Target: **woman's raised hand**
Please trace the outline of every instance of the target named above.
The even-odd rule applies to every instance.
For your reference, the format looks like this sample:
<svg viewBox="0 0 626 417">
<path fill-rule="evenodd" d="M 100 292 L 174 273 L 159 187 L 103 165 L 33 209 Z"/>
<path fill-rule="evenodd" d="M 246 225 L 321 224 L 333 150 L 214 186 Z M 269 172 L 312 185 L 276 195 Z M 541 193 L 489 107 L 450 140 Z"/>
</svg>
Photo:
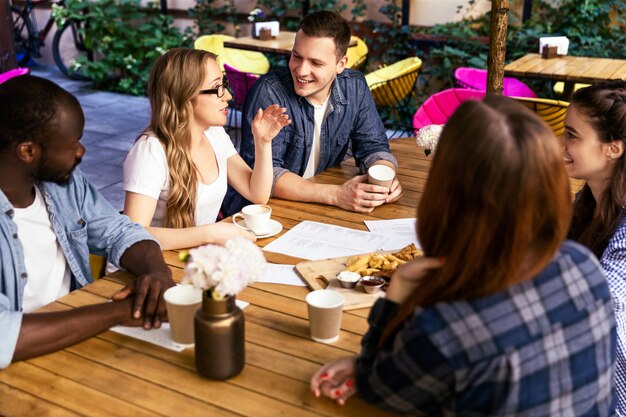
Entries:
<svg viewBox="0 0 626 417">
<path fill-rule="evenodd" d="M 386 298 L 394 303 L 402 304 L 418 286 L 421 280 L 429 270 L 440 268 L 446 262 L 444 257 L 435 258 L 433 257 L 419 257 L 400 266 L 392 275 L 391 281 L 387 289 Z"/>
<path fill-rule="evenodd" d="M 267 107 L 265 110 L 259 109 L 252 122 L 252 131 L 255 141 L 260 141 L 264 143 L 270 143 L 283 127 L 291 123 L 291 121 L 286 113 L 286 108 L 278 106 L 278 104 L 274 104 Z"/>
</svg>

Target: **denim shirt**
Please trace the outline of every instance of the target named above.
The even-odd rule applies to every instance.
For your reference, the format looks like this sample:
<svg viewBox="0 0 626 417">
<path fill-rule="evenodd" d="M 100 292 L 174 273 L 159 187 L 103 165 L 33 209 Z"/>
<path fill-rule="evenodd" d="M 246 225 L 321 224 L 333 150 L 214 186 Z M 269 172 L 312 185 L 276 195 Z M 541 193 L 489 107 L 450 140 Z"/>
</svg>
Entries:
<svg viewBox="0 0 626 417">
<path fill-rule="evenodd" d="M 142 240 L 154 240 L 148 232 L 138 224 L 133 223 L 125 216 L 120 215 L 88 181 L 81 173 L 75 170 L 67 184 L 61 185 L 49 182 L 42 182 L 37 184 L 44 198 L 54 232 L 59 242 L 72 273 L 71 288 L 78 288 L 93 282 L 89 260 L 89 253 L 106 256 L 108 260 L 119 267 L 120 258 L 127 248 Z M 26 270 L 22 245 L 17 234 L 17 226 L 13 220 L 14 208 L 0 189 L 0 369 L 10 365 L 14 352 L 22 321 L 22 306 L 24 290 L 28 277 Z"/>
<path fill-rule="evenodd" d="M 319 166 L 315 174 L 342 163 L 350 144 L 357 164 L 363 174 L 376 160 L 387 160 L 397 165 L 396 160 L 390 152 L 386 132 L 363 74 L 358 71 L 345 69 L 336 79 L 332 86 L 327 113 L 321 126 Z M 252 166 L 254 161 L 254 141 L 251 131 L 251 123 L 259 108 L 263 108 L 276 103 L 285 108 L 292 122 L 281 130 L 272 143 L 274 174 L 274 182 L 287 171 L 303 176 L 311 153 L 314 131 L 314 107 L 304 98 L 295 94 L 291 73 L 288 68 L 280 68 L 261 77 L 253 86 L 246 99 L 242 124 L 242 135 L 241 154 L 245 161 Z"/>
</svg>

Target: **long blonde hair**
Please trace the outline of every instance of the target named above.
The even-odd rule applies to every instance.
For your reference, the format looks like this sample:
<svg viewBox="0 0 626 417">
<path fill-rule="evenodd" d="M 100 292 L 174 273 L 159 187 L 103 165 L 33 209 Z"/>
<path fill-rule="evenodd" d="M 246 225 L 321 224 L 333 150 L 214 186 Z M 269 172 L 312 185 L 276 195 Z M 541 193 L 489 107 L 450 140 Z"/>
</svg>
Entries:
<svg viewBox="0 0 626 417">
<path fill-rule="evenodd" d="M 147 86 L 147 91 L 151 108 L 151 116 L 148 130 L 155 135 L 164 147 L 169 173 L 170 190 L 163 222 L 163 227 L 180 228 L 195 226 L 195 213 L 197 190 L 197 171 L 190 154 L 191 134 L 189 125 L 193 111 L 192 99 L 196 96 L 206 75 L 206 63 L 208 59 L 216 60 L 216 55 L 207 51 L 183 48 L 174 48 L 158 58 L 151 70 Z"/>
</svg>

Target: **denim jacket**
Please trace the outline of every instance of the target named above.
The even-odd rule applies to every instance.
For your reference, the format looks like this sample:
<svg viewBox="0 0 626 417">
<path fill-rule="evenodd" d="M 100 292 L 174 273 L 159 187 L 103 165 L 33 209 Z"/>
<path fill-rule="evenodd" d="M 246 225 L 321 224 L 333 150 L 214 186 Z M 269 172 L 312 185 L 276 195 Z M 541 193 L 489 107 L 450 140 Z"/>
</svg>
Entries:
<svg viewBox="0 0 626 417">
<path fill-rule="evenodd" d="M 120 215 L 88 181 L 81 173 L 75 170 L 67 184 L 63 185 L 47 182 L 37 184 L 44 198 L 53 228 L 72 273 L 71 288 L 78 288 L 93 282 L 89 260 L 89 253 L 106 256 L 117 267 L 121 257 L 127 248 L 142 240 L 154 240 L 149 233 L 139 225 L 131 222 L 128 217 Z M 16 225 L 13 220 L 14 208 L 0 189 L 0 369 L 9 366 L 13 356 L 22 321 L 22 306 L 24 290 L 28 277 L 26 270 L 22 245 L 18 238 Z"/>
<path fill-rule="evenodd" d="M 352 153 L 361 172 L 364 173 L 370 165 L 379 160 L 387 160 L 397 166 L 397 162 L 391 153 L 383 124 L 378 113 L 371 93 L 362 73 L 351 69 L 345 69 L 336 79 L 332 86 L 327 113 L 321 127 L 321 140 L 319 165 L 316 174 L 341 163 L 351 145 Z M 289 68 L 279 68 L 261 77 L 253 86 L 246 99 L 242 120 L 242 140 L 240 154 L 250 166 L 254 166 L 254 141 L 251 129 L 251 123 L 258 109 L 274 104 L 285 107 L 292 123 L 282 129 L 272 142 L 272 147 L 274 174 L 274 185 L 280 176 L 289 171 L 301 176 L 304 174 L 311 152 L 314 130 L 314 107 L 303 97 L 296 95 L 291 74 Z M 244 199 L 237 195 L 233 200 L 226 202 L 224 207 L 228 215 L 235 212 L 244 204 L 236 201 Z M 228 201 L 236 192 L 229 187 Z"/>
</svg>

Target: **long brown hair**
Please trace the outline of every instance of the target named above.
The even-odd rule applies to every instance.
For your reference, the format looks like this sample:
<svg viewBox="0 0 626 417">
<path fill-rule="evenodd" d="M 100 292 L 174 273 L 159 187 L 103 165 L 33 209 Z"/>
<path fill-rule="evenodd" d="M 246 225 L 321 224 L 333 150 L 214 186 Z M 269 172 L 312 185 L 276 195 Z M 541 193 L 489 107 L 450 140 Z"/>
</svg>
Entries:
<svg viewBox="0 0 626 417">
<path fill-rule="evenodd" d="M 587 183 L 578 195 L 574 204 L 574 213 L 569 237 L 587 246 L 600 258 L 619 224 L 624 213 L 624 205 L 626 201 L 626 157 L 624 154 L 616 161 L 609 185 L 601 196 L 600 201 L 596 201 Z M 598 135 L 600 142 L 607 143 L 617 140 L 622 140 L 626 149 L 626 81 L 618 80 L 612 80 L 593 85 L 579 90 L 573 95 L 571 103 L 590 124 Z M 593 216 L 598 205 L 598 216 Z"/>
<path fill-rule="evenodd" d="M 191 133 L 189 124 L 193 110 L 192 100 L 197 94 L 206 75 L 206 63 L 208 59 L 216 60 L 216 55 L 207 51 L 183 48 L 173 48 L 157 59 L 150 72 L 147 88 L 151 109 L 151 120 L 146 134 L 153 133 L 164 146 L 169 173 L 170 190 L 163 222 L 163 227 L 181 228 L 194 226 L 197 189 L 197 171 L 190 154 Z"/>
<path fill-rule="evenodd" d="M 441 302 L 477 298 L 498 292 L 513 284 L 533 277 L 548 264 L 566 236 L 571 216 L 569 181 L 563 165 L 557 141 L 549 128 L 529 110 L 509 99 L 497 96 L 489 96 L 482 101 L 470 101 L 461 105 L 447 123 L 440 138 L 418 212 L 418 235 L 426 256 L 446 258 L 441 268 L 428 273 L 403 305 L 384 333 L 383 343 L 391 337 L 418 306 L 425 307 Z"/>
</svg>

